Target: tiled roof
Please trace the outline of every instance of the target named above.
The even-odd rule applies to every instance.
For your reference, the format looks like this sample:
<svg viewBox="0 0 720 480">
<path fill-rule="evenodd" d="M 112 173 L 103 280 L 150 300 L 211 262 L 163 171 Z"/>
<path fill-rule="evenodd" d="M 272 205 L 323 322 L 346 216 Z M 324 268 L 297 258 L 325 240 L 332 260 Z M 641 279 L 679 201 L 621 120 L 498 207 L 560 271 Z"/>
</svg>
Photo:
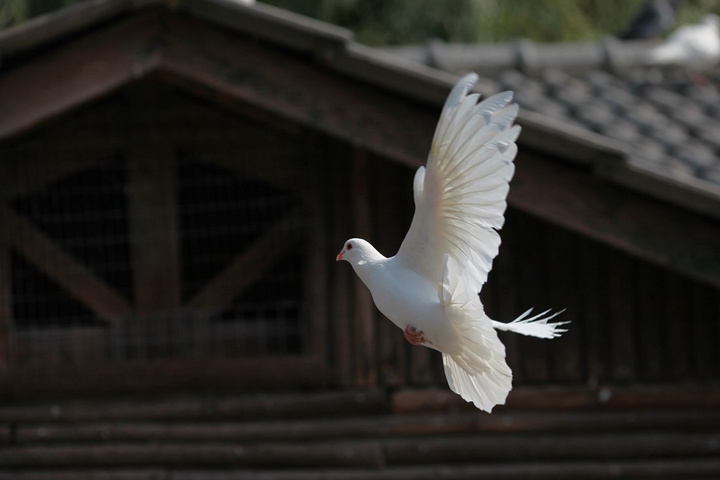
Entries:
<svg viewBox="0 0 720 480">
<path fill-rule="evenodd" d="M 537 75 L 526 75 L 517 70 L 502 71 L 496 78 L 499 88 L 515 90 L 518 102 L 521 106 L 559 119 L 577 124 L 622 143 L 630 162 L 655 170 L 664 170 L 677 177 L 689 176 L 720 185 L 720 79 L 707 75 L 696 81 L 691 74 L 681 71 L 665 73 L 655 69 L 634 71 L 628 76 L 619 76 L 600 70 L 571 74 L 556 70 L 549 70 Z"/>
<path fill-rule="evenodd" d="M 720 186 L 720 75 L 716 72 L 695 73 L 680 69 L 669 70 L 645 66 L 644 53 L 652 46 L 646 43 L 628 42 L 608 39 L 600 43 L 540 45 L 525 41 L 502 45 L 476 46 L 445 45 L 435 42 L 423 47 L 403 47 L 392 49 L 396 53 L 454 72 L 473 70 L 495 82 L 497 90 L 513 90 L 521 107 L 583 128 L 611 139 L 627 152 L 628 161 L 637 167 L 670 175 L 676 179 L 704 182 L 712 188 Z"/>
</svg>

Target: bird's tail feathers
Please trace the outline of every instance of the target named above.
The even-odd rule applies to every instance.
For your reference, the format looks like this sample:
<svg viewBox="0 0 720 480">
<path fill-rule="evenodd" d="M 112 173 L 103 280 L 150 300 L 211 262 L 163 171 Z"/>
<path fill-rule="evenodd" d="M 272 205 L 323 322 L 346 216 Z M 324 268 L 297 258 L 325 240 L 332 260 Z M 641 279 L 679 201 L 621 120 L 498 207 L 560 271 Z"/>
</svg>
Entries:
<svg viewBox="0 0 720 480">
<path fill-rule="evenodd" d="M 453 355 L 443 354 L 443 363 L 446 376 L 450 389 L 462 397 L 465 401 L 470 402 L 483 411 L 490 412 L 494 406 L 504 404 L 508 394 L 512 388 L 512 374 L 505 362 L 503 357 L 496 357 L 491 363 L 481 362 L 479 358 L 472 358 L 472 354 Z"/>
<path fill-rule="evenodd" d="M 549 321 L 565 311 L 565 309 L 549 315 L 550 309 L 527 319 L 533 309 L 531 308 L 525 312 L 512 322 L 506 323 L 492 321 L 493 327 L 498 330 L 508 331 L 534 337 L 550 339 L 561 336 L 567 329 L 561 327 L 571 322 L 559 322 L 549 323 Z"/>
</svg>

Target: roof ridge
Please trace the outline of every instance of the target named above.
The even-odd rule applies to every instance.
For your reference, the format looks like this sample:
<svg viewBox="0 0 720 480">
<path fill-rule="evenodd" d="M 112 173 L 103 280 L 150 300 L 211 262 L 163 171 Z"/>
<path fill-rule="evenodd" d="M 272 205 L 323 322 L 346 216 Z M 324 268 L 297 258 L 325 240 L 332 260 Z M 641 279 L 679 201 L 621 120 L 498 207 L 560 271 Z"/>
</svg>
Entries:
<svg viewBox="0 0 720 480">
<path fill-rule="evenodd" d="M 469 69 L 481 71 L 514 68 L 524 72 L 534 73 L 544 69 L 576 69 L 599 68 L 616 72 L 624 71 L 634 67 L 647 65 L 648 54 L 658 43 L 642 40 L 620 40 L 610 35 L 598 41 L 542 43 L 525 38 L 520 38 L 512 42 L 496 43 L 449 43 L 436 39 L 431 40 L 425 44 L 384 47 L 386 51 L 422 62 L 444 70 L 455 71 L 463 69 Z"/>
</svg>

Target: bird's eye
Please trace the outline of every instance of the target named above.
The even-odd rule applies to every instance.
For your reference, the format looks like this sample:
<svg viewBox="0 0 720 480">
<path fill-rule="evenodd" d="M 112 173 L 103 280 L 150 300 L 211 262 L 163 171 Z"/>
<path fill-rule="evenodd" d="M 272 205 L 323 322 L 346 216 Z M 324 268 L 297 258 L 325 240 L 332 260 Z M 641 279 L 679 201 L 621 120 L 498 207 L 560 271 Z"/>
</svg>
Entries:
<svg viewBox="0 0 720 480">
<path fill-rule="evenodd" d="M 347 251 L 348 250 L 351 250 L 353 247 L 354 246 L 350 243 L 349 242 L 346 246 Z"/>
</svg>

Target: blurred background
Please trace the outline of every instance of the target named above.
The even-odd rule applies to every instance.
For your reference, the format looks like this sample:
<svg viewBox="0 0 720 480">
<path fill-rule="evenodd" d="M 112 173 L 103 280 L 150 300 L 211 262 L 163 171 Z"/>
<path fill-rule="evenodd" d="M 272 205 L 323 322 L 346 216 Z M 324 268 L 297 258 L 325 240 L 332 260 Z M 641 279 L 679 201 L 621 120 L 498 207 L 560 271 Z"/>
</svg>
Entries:
<svg viewBox="0 0 720 480">
<path fill-rule="evenodd" d="M 262 2 L 353 30 L 356 41 L 373 46 L 394 45 L 423 42 L 432 37 L 455 43 L 488 42 L 506 42 L 521 37 L 540 42 L 598 40 L 607 35 L 620 35 L 626 32 L 632 20 L 648 2 L 644 0 L 507 0 L 453 0 L 442 2 L 426 0 L 297 0 L 271 0 Z M 79 0 L 5 0 L 0 6 L 0 27 L 12 26 L 31 18 L 83 1 Z M 716 0 L 684 0 L 678 3 L 674 19 L 677 25 L 698 21 L 705 13 L 720 13 L 720 3 Z M 675 25 L 667 24 L 664 34 Z"/>
<path fill-rule="evenodd" d="M 720 42 L 717 0 L 252 1 L 248 0 L 0 0 L 0 479 L 461 478 L 568 478 L 720 478 Z M 412 180 L 417 167 L 424 164 L 442 104 L 455 81 L 467 71 L 477 71 L 482 95 L 512 89 L 521 107 L 519 149 L 499 255 L 480 296 L 490 317 L 508 322 L 528 308 L 565 310 L 570 331 L 552 342 L 503 334 L 514 387 L 505 405 L 483 414 L 449 391 L 438 352 L 407 345 L 400 331 L 379 313 L 349 266 L 333 259 L 348 237 L 364 236 L 388 256 L 396 251 L 413 217 Z"/>
</svg>

